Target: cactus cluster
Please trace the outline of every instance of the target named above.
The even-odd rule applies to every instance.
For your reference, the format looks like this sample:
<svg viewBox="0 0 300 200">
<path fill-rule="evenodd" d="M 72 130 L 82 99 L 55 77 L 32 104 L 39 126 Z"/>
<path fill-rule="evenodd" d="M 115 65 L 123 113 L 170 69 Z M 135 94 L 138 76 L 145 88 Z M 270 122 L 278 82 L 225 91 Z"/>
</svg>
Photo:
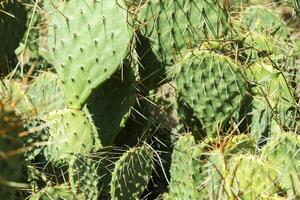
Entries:
<svg viewBox="0 0 300 200">
<path fill-rule="evenodd" d="M 300 199 L 300 110 L 299 81 L 300 73 L 299 0 L 276 1 L 260 0 L 147 0 L 2 0 L 0 7 L 0 197 L 9 200 L 21 199 L 40 200 L 85 200 L 109 199 L 117 200 L 154 199 L 171 200 L 296 199 Z"/>
</svg>

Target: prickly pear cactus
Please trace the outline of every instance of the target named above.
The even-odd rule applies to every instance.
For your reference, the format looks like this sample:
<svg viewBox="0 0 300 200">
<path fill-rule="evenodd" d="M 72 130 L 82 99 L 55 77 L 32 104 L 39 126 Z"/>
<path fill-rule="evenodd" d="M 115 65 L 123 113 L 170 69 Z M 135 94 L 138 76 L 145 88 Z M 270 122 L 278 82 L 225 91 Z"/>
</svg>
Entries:
<svg viewBox="0 0 300 200">
<path fill-rule="evenodd" d="M 50 58 L 49 62 L 53 64 L 63 84 L 64 92 L 70 107 L 75 109 L 82 108 L 87 99 L 96 88 L 107 80 L 119 68 L 128 52 L 130 42 L 132 35 L 129 25 L 127 13 L 125 5 L 122 1 L 108 1 L 102 0 L 98 1 L 90 0 L 84 1 L 76 0 L 57 3 L 57 7 L 54 11 L 49 13 L 50 22 L 48 33 L 48 44 L 50 52 Z"/>
<path fill-rule="evenodd" d="M 211 199 L 230 199 L 230 189 L 229 191 L 230 185 L 228 179 L 227 181 L 228 171 L 225 158 L 225 154 L 219 149 L 214 149 L 210 152 L 207 152 L 208 159 L 207 159 L 206 163 L 202 166 L 203 170 L 204 181 L 203 181 L 201 186 L 202 190 L 206 190 L 207 196 L 206 194 L 206 198 Z"/>
<path fill-rule="evenodd" d="M 178 58 L 182 57 L 183 53 L 190 49 L 199 47 L 205 39 L 219 39 L 225 36 L 227 31 L 227 14 L 224 8 L 224 1 L 220 1 L 212 0 L 204 1 L 200 4 L 193 0 L 167 0 L 163 1 L 159 0 L 148 0 L 143 6 L 139 14 L 139 19 L 142 23 L 142 34 L 149 38 L 152 45 L 152 50 L 160 61 L 167 66 L 172 66 Z"/>
<path fill-rule="evenodd" d="M 270 35 L 278 39 L 284 39 L 288 38 L 289 34 L 287 27 L 284 22 L 280 17 L 280 16 L 275 13 L 269 9 L 263 6 L 253 6 L 246 8 L 241 14 L 241 20 L 242 26 L 246 29 L 264 34 L 265 35 Z"/>
<path fill-rule="evenodd" d="M 259 99 L 263 100 L 262 104 L 264 104 L 263 108 L 271 110 L 272 114 L 276 115 L 277 123 L 281 125 L 292 126 L 295 121 L 294 117 L 296 101 L 294 97 L 292 92 L 292 88 L 288 84 L 288 80 L 283 72 L 277 69 L 270 65 L 263 63 L 256 63 L 248 68 L 247 71 L 248 78 L 251 80 L 254 85 L 252 91 L 255 96 L 254 106 L 258 106 L 257 102 Z"/>
<path fill-rule="evenodd" d="M 247 8 L 240 14 L 241 22 L 241 27 L 245 32 L 245 38 L 244 45 L 246 56 L 247 61 L 254 61 L 260 58 L 265 58 L 269 61 L 270 58 L 281 67 L 287 68 L 287 62 L 293 62 L 293 45 L 290 41 L 289 36 L 290 34 L 287 26 L 280 16 L 273 12 L 269 9 L 265 7 L 261 6 L 252 6 Z"/>
<path fill-rule="evenodd" d="M 299 94 L 299 35 L 298 0 L 203 0 L 4 0 L 0 1 L 0 198 L 8 199 L 55 200 L 90 200 L 106 199 L 119 200 L 152 199 L 179 200 L 300 199 L 299 162 L 299 127 L 300 123 Z"/>
<path fill-rule="evenodd" d="M 255 199 L 260 198 L 261 195 L 268 194 L 274 194 L 277 188 L 276 184 L 277 174 L 272 165 L 263 159 L 250 154 L 241 155 L 236 157 L 229 161 L 230 175 L 232 186 L 232 191 L 236 191 L 239 197 L 246 199 Z"/>
<path fill-rule="evenodd" d="M 206 52 L 196 51 L 189 54 L 179 63 L 177 65 L 178 74 L 176 78 L 176 84 L 179 90 L 179 94 L 188 104 L 193 110 L 195 115 L 201 122 L 203 127 L 207 132 L 207 134 L 212 135 L 216 133 L 216 131 L 224 121 L 230 118 L 232 114 L 238 110 L 247 88 L 243 75 L 237 65 L 230 58 L 211 52 Z"/>
<path fill-rule="evenodd" d="M 294 197 L 298 198 L 300 197 L 300 193 L 298 189 L 296 189 L 300 187 L 300 181 L 299 177 L 300 169 L 300 151 L 299 153 L 300 145 L 300 136 L 296 134 L 292 133 L 279 132 L 277 135 L 274 135 L 263 149 L 262 155 L 265 159 L 271 163 L 273 167 L 277 172 L 279 177 L 278 182 L 281 186 L 287 192 L 290 197 Z"/>
<path fill-rule="evenodd" d="M 103 178 L 98 176 L 97 171 L 98 166 L 97 162 L 93 160 L 88 158 L 82 157 L 83 158 L 78 158 L 71 167 L 72 167 L 73 174 L 70 174 L 71 177 L 72 175 L 75 183 L 75 187 L 78 191 L 79 188 L 81 194 L 83 195 L 85 199 L 96 200 L 97 200 L 99 196 L 98 183 L 100 178 Z"/>
<path fill-rule="evenodd" d="M 200 168 L 200 163 L 199 159 L 202 153 L 200 147 L 196 143 L 193 134 L 187 134 L 179 137 L 176 142 L 173 149 L 172 160 L 170 171 L 171 178 L 170 185 L 170 194 L 171 199 L 196 199 L 203 195 L 200 186 L 203 179 Z"/>
<path fill-rule="evenodd" d="M 152 152 L 145 146 L 141 146 L 143 147 L 138 147 L 132 148 L 125 152 L 120 159 L 116 162 L 114 170 L 112 174 L 112 179 L 110 184 L 111 188 L 110 193 L 113 200 L 127 199 L 130 200 L 139 199 L 146 187 L 151 177 L 153 166 L 153 157 Z"/>
<path fill-rule="evenodd" d="M 62 110 L 56 110 L 50 113 L 45 117 L 45 121 L 47 121 L 47 125 L 49 130 L 49 135 L 50 135 L 46 151 L 46 155 L 50 160 L 54 162 L 67 161 L 71 159 L 75 155 L 85 155 L 89 153 L 94 149 L 94 145 L 98 139 L 97 135 L 94 131 L 93 127 L 90 122 L 85 113 L 81 111 L 69 109 L 64 109 Z"/>
</svg>

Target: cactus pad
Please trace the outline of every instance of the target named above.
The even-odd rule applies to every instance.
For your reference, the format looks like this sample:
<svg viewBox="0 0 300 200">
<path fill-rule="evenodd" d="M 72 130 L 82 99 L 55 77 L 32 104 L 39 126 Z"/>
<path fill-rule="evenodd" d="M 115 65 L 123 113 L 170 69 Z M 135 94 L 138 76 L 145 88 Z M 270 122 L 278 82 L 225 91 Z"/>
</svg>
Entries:
<svg viewBox="0 0 300 200">
<path fill-rule="evenodd" d="M 27 93 L 35 109 L 38 114 L 46 113 L 54 110 L 64 108 L 65 106 L 65 101 L 61 83 L 56 74 L 49 72 L 44 72 L 34 79 L 34 80 L 29 86 L 28 90 L 27 88 Z"/>
<path fill-rule="evenodd" d="M 100 1 L 88 0 L 73 0 L 57 4 L 57 9 L 49 14 L 50 22 L 48 33 L 48 40 L 50 51 L 50 62 L 54 65 L 59 77 L 63 83 L 63 88 L 70 107 L 75 109 L 82 108 L 87 99 L 93 91 L 113 74 L 118 68 L 127 54 L 132 35 L 129 29 L 127 21 L 128 18 L 125 4 L 121 2 L 101 0 Z"/>
<path fill-rule="evenodd" d="M 300 186 L 300 180 L 299 176 L 300 172 L 300 151 L 299 153 L 300 145 L 300 136 L 293 133 L 286 133 L 282 132 L 273 136 L 271 139 L 263 149 L 262 156 L 271 163 L 273 167 L 278 172 L 279 180 L 278 178 L 279 183 L 282 187 L 282 188 L 286 190 L 289 196 L 295 196 L 300 197 L 300 193 L 298 189 Z"/>
<path fill-rule="evenodd" d="M 206 39 L 217 39 L 223 37 L 227 30 L 227 15 L 223 6 L 224 1 L 210 0 L 203 1 L 199 4 L 196 0 L 149 0 L 144 5 L 140 13 L 140 21 L 145 25 L 142 29 L 143 34 L 147 37 L 149 37 L 153 46 L 153 50 L 159 60 L 163 63 L 169 66 L 173 65 L 179 56 L 186 50 L 197 47 Z"/>
<path fill-rule="evenodd" d="M 137 199 L 141 196 L 145 189 L 150 179 L 152 173 L 153 165 L 153 159 L 152 154 L 147 147 L 135 147 L 137 148 L 132 148 L 125 152 L 120 159 L 116 162 L 114 170 L 112 174 L 111 187 L 110 193 L 113 200 L 118 200 L 125 199 L 132 200 Z"/>
<path fill-rule="evenodd" d="M 198 147 L 192 134 L 188 134 L 180 137 L 175 144 L 173 149 L 172 160 L 170 171 L 171 178 L 170 185 L 170 194 L 171 199 L 197 199 L 201 193 L 200 186 L 201 182 L 197 181 L 203 179 L 200 169 L 199 162 L 200 155 L 201 151 L 198 151 Z"/>
<path fill-rule="evenodd" d="M 247 199 L 259 199 L 260 196 L 267 194 L 274 194 L 277 188 L 276 183 L 277 174 L 272 165 L 271 165 L 263 159 L 249 154 L 237 156 L 228 161 L 231 174 L 228 176 L 231 180 L 232 186 L 232 191 L 235 191 L 240 198 Z"/>
<path fill-rule="evenodd" d="M 50 160 L 55 162 L 63 160 L 67 161 L 71 159 L 73 155 L 83 155 L 88 153 L 92 151 L 94 147 L 95 142 L 97 139 L 92 125 L 87 117 L 84 112 L 76 110 L 66 109 L 61 110 L 56 110 L 52 112 L 45 116 L 45 120 L 48 126 L 50 135 L 47 148 L 47 157 L 50 157 Z"/>
<path fill-rule="evenodd" d="M 218 126 L 231 116 L 233 113 L 239 109 L 241 101 L 246 91 L 246 83 L 242 74 L 237 65 L 229 58 L 215 53 L 196 51 L 187 55 L 177 66 L 180 70 L 178 75 L 176 78 L 176 82 L 179 92 L 183 99 L 193 110 L 196 117 L 197 116 L 206 130 L 212 130 L 211 134 L 214 134 Z"/>
</svg>

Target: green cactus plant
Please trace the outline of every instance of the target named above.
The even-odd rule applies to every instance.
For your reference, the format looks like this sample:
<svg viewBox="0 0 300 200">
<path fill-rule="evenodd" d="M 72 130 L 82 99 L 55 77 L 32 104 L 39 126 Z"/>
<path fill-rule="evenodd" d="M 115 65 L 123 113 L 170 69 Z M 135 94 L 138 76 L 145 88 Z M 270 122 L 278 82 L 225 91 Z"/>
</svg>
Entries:
<svg viewBox="0 0 300 200">
<path fill-rule="evenodd" d="M 257 63 L 247 68 L 247 73 L 249 80 L 253 83 L 254 87 L 253 86 L 252 91 L 255 96 L 255 106 L 259 105 L 259 100 L 263 108 L 267 109 L 269 113 L 268 116 L 273 115 L 280 127 L 284 125 L 291 128 L 295 127 L 296 118 L 295 120 L 296 106 L 296 101 L 292 92 L 292 88 L 288 84 L 288 80 L 283 72 L 270 65 L 263 63 Z"/>
<path fill-rule="evenodd" d="M 196 199 L 203 195 L 200 189 L 201 180 L 203 180 L 200 167 L 200 163 L 199 159 L 202 152 L 198 145 L 196 143 L 193 135 L 190 133 L 179 137 L 174 146 L 172 156 L 172 161 L 170 171 L 171 178 L 170 183 L 169 194 L 172 199 Z"/>
<path fill-rule="evenodd" d="M 64 94 L 62 89 L 62 85 L 56 74 L 49 72 L 44 72 L 35 77 L 34 79 L 27 89 L 26 93 L 27 93 L 30 99 L 31 104 L 32 103 L 36 113 L 40 116 L 43 114 L 48 113 L 54 110 L 61 109 L 67 106 L 65 104 Z"/>
<path fill-rule="evenodd" d="M 208 135 L 214 135 L 222 123 L 233 115 L 232 114 L 238 110 L 247 89 L 247 86 L 242 73 L 236 64 L 229 58 L 215 53 L 202 51 L 194 51 L 186 56 L 177 66 L 179 72 L 176 78 L 176 84 L 179 91 L 179 95 L 184 99 L 193 110 L 195 115 L 201 122 Z"/>
<path fill-rule="evenodd" d="M 277 177 L 277 174 L 272 165 L 265 161 L 265 160 L 255 156 L 247 154 L 238 156 L 229 161 L 230 169 L 231 173 L 230 175 L 232 186 L 232 190 L 237 192 L 238 196 L 239 196 L 245 199 L 255 199 L 259 198 L 264 194 L 274 194 L 277 189 L 276 181 Z"/>
<path fill-rule="evenodd" d="M 48 32 L 48 44 L 50 52 L 50 61 L 54 66 L 60 79 L 62 80 L 64 92 L 70 107 L 75 109 L 82 108 L 94 89 L 105 82 L 116 71 L 128 52 L 130 42 L 132 35 L 129 25 L 127 13 L 125 6 L 122 2 L 108 1 L 97 1 L 89 0 L 87 1 L 73 0 L 68 2 L 64 2 L 58 5 L 58 7 L 53 13 L 49 13 L 50 20 L 50 24 Z"/>
<path fill-rule="evenodd" d="M 149 38 L 152 45 L 152 49 L 158 60 L 166 66 L 171 66 L 182 57 L 182 54 L 190 49 L 199 47 L 205 40 L 216 39 L 220 39 L 226 35 L 227 29 L 227 14 L 224 8 L 224 1 L 211 0 L 205 1 L 198 5 L 196 1 L 178 0 L 174 1 L 168 0 L 164 1 L 158 0 L 148 0 L 142 7 L 138 19 L 142 23 L 142 27 L 141 31 L 143 35 Z"/>
<path fill-rule="evenodd" d="M 278 132 L 278 134 L 272 136 L 270 140 L 264 147 L 262 151 L 262 155 L 265 159 L 271 163 L 273 167 L 277 172 L 279 177 L 277 181 L 281 186 L 288 194 L 291 197 L 300 198 L 300 193 L 298 189 L 296 189 L 300 187 L 300 180 L 299 176 L 300 170 L 300 151 L 299 153 L 300 145 L 300 139 L 299 135 L 292 133 Z"/>
<path fill-rule="evenodd" d="M 153 166 L 154 159 L 151 151 L 145 146 L 141 146 L 143 147 L 138 147 L 132 148 L 125 152 L 121 157 L 115 164 L 114 170 L 112 173 L 112 177 L 110 185 L 111 187 L 110 194 L 112 199 L 115 200 L 122 199 L 126 199 L 131 200 L 140 198 L 146 187 L 151 177 Z"/>
<path fill-rule="evenodd" d="M 73 155 L 85 155 L 89 153 L 94 150 L 95 144 L 97 140 L 99 140 L 97 133 L 94 132 L 93 126 L 84 112 L 76 110 L 68 109 L 62 109 L 53 111 L 43 118 L 47 123 L 49 131 L 49 138 L 47 147 L 45 151 L 46 156 L 52 161 L 57 163 L 69 161 L 73 159 Z"/>
<path fill-rule="evenodd" d="M 39 200 L 54 199 L 158 199 L 191 200 L 206 199 L 210 200 L 255 199 L 299 199 L 299 163 L 299 98 L 297 94 L 299 58 L 297 54 L 298 20 L 295 15 L 299 9 L 297 1 L 253 0 L 205 0 L 200 2 L 195 0 L 49 0 L 45 1 L 31 0 L 0 0 L 0 194 L 2 198 Z"/>
<path fill-rule="evenodd" d="M 73 174 L 69 174 L 69 176 L 73 176 L 75 184 L 75 185 L 72 186 L 76 188 L 77 194 L 79 190 L 79 192 L 85 199 L 96 200 L 98 199 L 99 195 L 98 185 L 100 177 L 98 175 L 97 171 L 98 166 L 97 162 L 93 160 L 88 158 L 83 157 L 77 159 L 72 166 L 68 166 L 72 168 L 73 168 L 71 172 L 73 172 Z"/>
</svg>

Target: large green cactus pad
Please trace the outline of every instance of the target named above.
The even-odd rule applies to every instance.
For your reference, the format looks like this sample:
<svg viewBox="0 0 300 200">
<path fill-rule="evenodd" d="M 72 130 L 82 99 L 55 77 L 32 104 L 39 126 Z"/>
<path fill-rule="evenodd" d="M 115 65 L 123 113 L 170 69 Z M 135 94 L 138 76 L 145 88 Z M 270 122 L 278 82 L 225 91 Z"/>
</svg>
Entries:
<svg viewBox="0 0 300 200">
<path fill-rule="evenodd" d="M 113 200 L 123 200 L 121 199 L 133 200 L 137 199 L 141 196 L 145 189 L 150 179 L 152 173 L 153 165 L 153 161 L 152 152 L 146 147 L 135 147 L 137 148 L 132 148 L 125 152 L 120 159 L 116 162 L 114 170 L 112 174 L 111 187 L 110 193 Z"/>
<path fill-rule="evenodd" d="M 62 3 L 59 3 L 57 9 L 49 14 L 50 22 L 48 33 L 48 39 L 50 51 L 50 61 L 54 66 L 63 84 L 64 91 L 70 107 L 78 109 L 83 107 L 84 103 L 90 95 L 92 91 L 107 80 L 117 69 L 128 52 L 130 42 L 132 35 L 128 26 L 128 18 L 125 4 L 120 1 L 110 1 L 102 0 L 98 1 L 90 0 L 73 0 Z"/>
<path fill-rule="evenodd" d="M 142 31 L 145 36 L 149 37 L 153 46 L 153 50 L 159 60 L 166 65 L 170 66 L 174 64 L 178 56 L 180 56 L 185 51 L 192 48 L 199 47 L 203 43 L 205 39 L 216 39 L 221 38 L 227 33 L 227 15 L 224 9 L 224 2 L 215 0 L 207 0 L 200 3 L 194 0 L 149 0 L 143 7 L 139 16 L 139 21 L 141 21 L 143 26 Z"/>
<path fill-rule="evenodd" d="M 241 101 L 247 89 L 246 83 L 242 74 L 237 65 L 228 57 L 210 52 L 195 51 L 187 55 L 177 66 L 179 73 L 176 78 L 176 82 L 179 92 L 182 97 L 194 111 L 195 116 L 199 118 L 204 128 L 213 132 L 209 133 L 213 135 L 218 126 L 231 116 L 240 106 Z"/>
</svg>

